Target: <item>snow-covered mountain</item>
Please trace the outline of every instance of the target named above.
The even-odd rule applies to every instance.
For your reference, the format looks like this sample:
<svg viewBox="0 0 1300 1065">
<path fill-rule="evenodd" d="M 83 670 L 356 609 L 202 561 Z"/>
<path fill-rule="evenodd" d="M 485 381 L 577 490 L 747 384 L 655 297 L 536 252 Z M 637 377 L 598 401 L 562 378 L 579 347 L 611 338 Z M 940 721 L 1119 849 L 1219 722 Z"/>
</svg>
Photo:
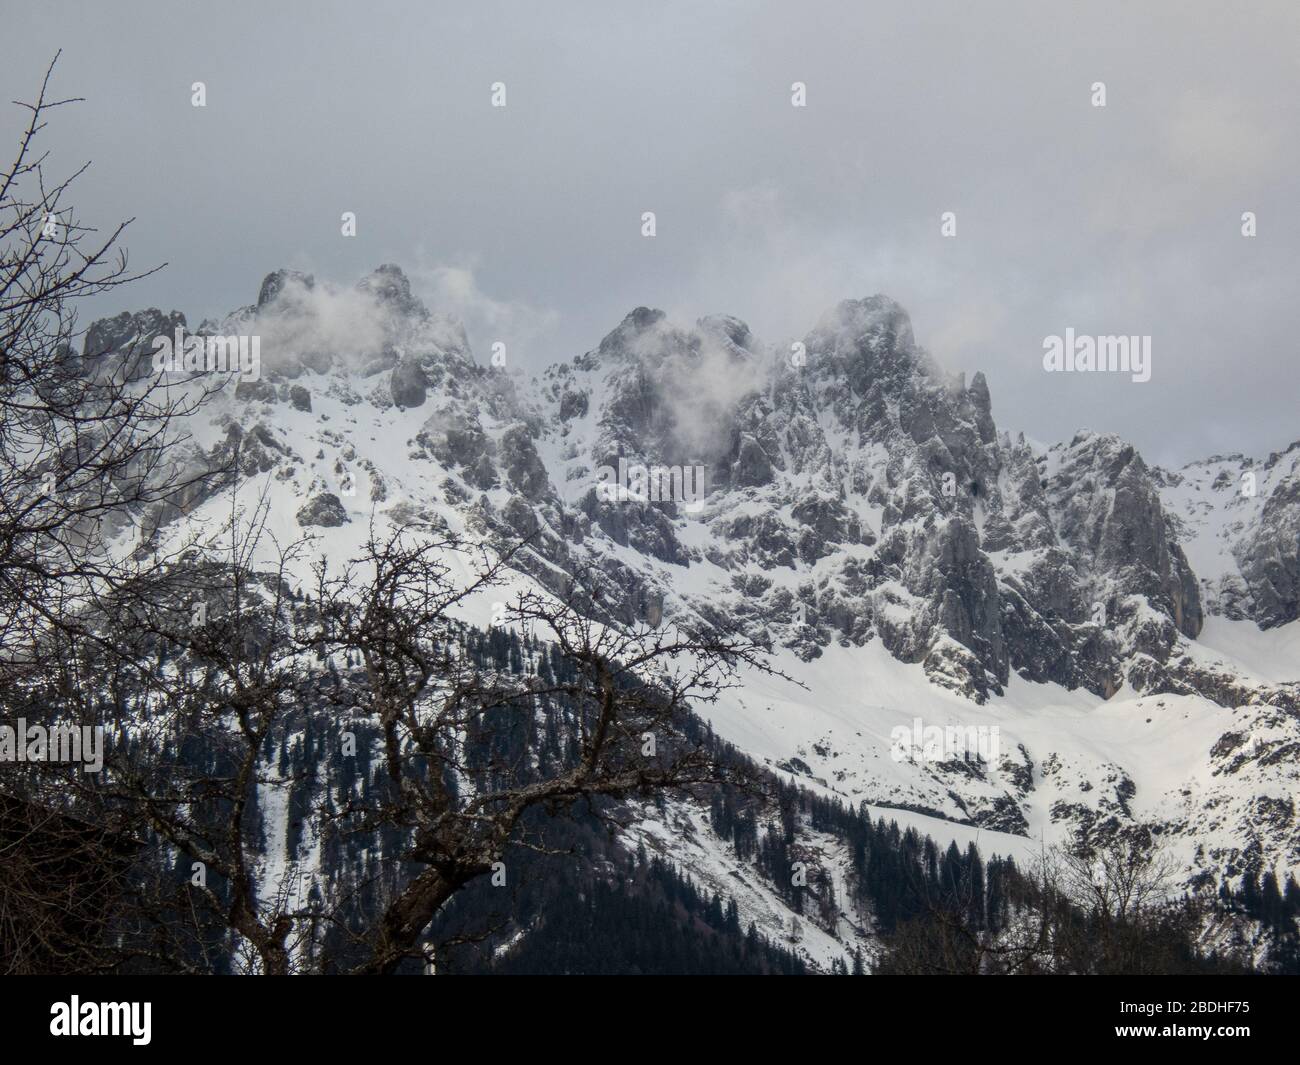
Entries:
<svg viewBox="0 0 1300 1065">
<path fill-rule="evenodd" d="M 769 347 L 731 316 L 674 325 L 659 311 L 635 308 L 593 349 L 530 380 L 471 352 L 463 327 L 421 305 L 399 268 L 385 265 L 352 288 L 334 288 L 285 270 L 266 277 L 256 303 L 196 332 L 261 336 L 262 379 L 232 384 L 193 424 L 195 466 L 237 452 L 249 499 L 271 484 L 271 528 L 283 543 L 305 533 L 319 537 L 314 553 L 346 558 L 360 547 L 370 523 L 423 517 L 502 549 L 529 537 L 516 561 L 516 586 L 559 590 L 577 566 L 596 575 L 609 620 L 737 622 L 772 646 L 775 662 L 797 682 L 755 677 L 704 712 L 722 738 L 809 788 L 890 814 L 936 837 L 1015 856 L 1117 824 L 1148 822 L 1168 841 L 1189 879 L 1270 868 L 1300 873 L 1300 480 L 1300 443 L 1265 461 L 1216 457 L 1174 472 L 1152 468 L 1120 437 L 1084 432 L 1045 450 L 998 428 L 985 376 L 946 375 L 917 343 L 905 310 L 883 295 L 838 303 L 796 345 Z M 94 324 L 86 349 L 142 350 L 185 319 L 151 310 Z M 141 534 L 175 537 L 228 511 L 228 499 L 199 497 L 146 516 Z M 947 732 L 930 744 L 934 726 L 980 740 L 962 754 Z M 641 841 L 671 838 L 666 826 L 643 823 Z M 466 611 L 486 625 L 493 604 L 475 600 Z M 714 855 L 699 868 L 725 869 L 726 856 Z"/>
</svg>

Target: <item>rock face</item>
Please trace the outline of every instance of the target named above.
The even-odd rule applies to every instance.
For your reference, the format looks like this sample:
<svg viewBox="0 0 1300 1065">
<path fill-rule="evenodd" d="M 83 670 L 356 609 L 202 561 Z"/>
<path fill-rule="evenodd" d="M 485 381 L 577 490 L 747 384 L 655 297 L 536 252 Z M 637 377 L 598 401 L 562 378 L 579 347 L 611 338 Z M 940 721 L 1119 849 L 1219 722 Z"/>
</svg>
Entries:
<svg viewBox="0 0 1300 1065">
<path fill-rule="evenodd" d="M 549 368 L 523 390 L 505 371 L 476 362 L 460 323 L 425 309 L 398 268 L 384 265 L 351 289 L 335 290 L 287 270 L 266 277 L 256 305 L 234 313 L 220 329 L 261 331 L 267 379 L 237 389 L 225 445 L 248 476 L 275 478 L 303 528 L 332 529 L 350 520 L 338 495 L 321 487 L 350 482 L 393 514 L 445 521 L 501 549 L 528 543 L 511 558 L 522 577 L 561 595 L 580 569 L 597 588 L 595 612 L 605 622 L 737 627 L 812 671 L 853 654 L 884 676 L 903 669 L 940 705 L 972 714 L 1024 712 L 1025 701 L 1088 697 L 1090 706 L 1132 705 L 1176 739 L 1196 722 L 1196 766 L 1186 790 L 1235 824 L 1249 824 L 1250 800 L 1282 785 L 1269 773 L 1299 761 L 1300 678 L 1253 674 L 1198 645 L 1210 615 L 1275 627 L 1300 617 L 1300 445 L 1259 464 L 1237 457 L 1211 459 L 1176 472 L 1153 469 L 1118 436 L 1084 432 L 1045 451 L 998 429 L 987 379 L 946 374 L 917 342 L 905 310 L 882 295 L 838 303 L 794 346 L 769 347 L 734 316 L 708 316 L 687 327 L 648 307 L 633 308 L 591 351 Z M 1133 816 L 1133 793 L 1151 785 L 1115 751 L 1093 755 L 1091 740 L 1071 753 L 1030 738 L 992 758 L 917 767 L 904 786 L 792 744 L 778 759 L 834 780 L 847 794 L 1014 833 L 1046 822 L 1085 832 Z M 1246 758 L 1236 784 L 1203 784 L 1198 773 L 1226 774 L 1239 745 L 1209 754 L 1242 707 L 1273 731 L 1269 759 Z M 96 323 L 92 335 L 113 351 L 174 321 L 152 310 Z M 312 459 L 269 432 L 277 404 L 313 412 Z M 1289 853 L 1300 830 L 1273 807 L 1271 834 L 1257 846 Z M 320 309 L 338 297 L 365 328 L 339 335 Z M 1198 808 L 1187 807 L 1182 831 L 1194 836 Z M 869 700 L 874 676 L 863 675 L 860 696 Z M 1237 861 L 1226 842 L 1215 861 Z"/>
<path fill-rule="evenodd" d="M 349 521 L 346 511 L 337 495 L 328 491 L 316 495 L 296 513 L 298 522 L 303 527 L 320 527 L 329 528 L 341 526 Z"/>
<path fill-rule="evenodd" d="M 409 281 L 402 270 L 396 265 L 384 264 L 357 284 L 358 290 L 371 296 L 382 306 L 403 318 L 428 318 L 429 312 L 412 294 Z"/>
<path fill-rule="evenodd" d="M 176 311 L 165 314 L 155 308 L 133 313 L 123 312 L 112 318 L 101 319 L 93 323 L 87 331 L 83 347 L 82 364 L 87 372 L 112 372 L 133 382 L 152 375 L 153 341 L 157 336 L 166 336 L 174 340 L 176 329 L 186 327 L 186 316 Z"/>
<path fill-rule="evenodd" d="M 1086 433 L 1044 455 L 996 431 L 986 378 L 948 378 L 916 343 L 908 316 L 896 302 L 877 296 L 838 304 L 804 339 L 798 358 L 764 351 L 747 326 L 734 317 L 705 317 L 693 331 L 674 327 L 660 311 L 637 307 L 591 353 L 548 372 L 548 391 L 561 437 L 571 442 L 561 484 L 587 483 L 600 468 L 705 466 L 711 490 L 695 521 L 703 528 L 690 549 L 680 539 L 684 499 L 626 499 L 617 507 L 588 495 L 581 508 L 595 530 L 658 559 L 700 561 L 738 571 L 751 566 L 789 575 L 736 606 L 736 614 L 763 626 L 793 606 L 816 635 L 787 631 L 787 639 L 808 656 L 834 638 L 861 644 L 877 635 L 898 659 L 925 664 L 936 682 L 980 700 L 1003 690 L 1013 670 L 1030 679 L 1108 694 L 1140 678 L 1129 669 L 1134 653 L 1164 663 L 1181 637 L 1195 638 L 1204 616 L 1198 584 L 1162 505 L 1158 482 L 1132 447 L 1115 437 Z M 599 411 L 587 409 L 593 394 L 605 396 Z"/>
<path fill-rule="evenodd" d="M 1083 432 L 1043 454 L 997 430 L 985 376 L 947 376 L 917 343 L 906 311 L 884 295 L 840 302 L 790 351 L 768 349 L 738 318 L 716 314 L 684 329 L 653 308 L 635 307 L 591 352 L 547 370 L 532 401 L 519 398 L 509 377 L 475 362 L 460 324 L 427 310 L 398 266 L 383 265 L 343 295 L 296 271 L 275 270 L 262 283 L 256 304 L 212 327 L 258 329 L 266 335 L 270 373 L 236 388 L 236 398 L 309 411 L 329 382 L 310 386 L 303 374 L 356 376 L 380 408 L 429 411 L 412 443 L 458 479 L 457 499 L 488 493 L 474 520 L 503 540 L 524 527 L 549 531 L 536 545 L 534 576 L 571 567 L 576 546 L 608 577 L 611 610 L 626 617 L 662 575 L 634 571 L 622 547 L 663 565 L 706 567 L 716 591 L 683 590 L 665 609 L 729 618 L 813 658 L 833 641 L 861 646 L 877 637 L 894 657 L 925 667 L 936 683 L 981 701 L 1005 690 L 1012 674 L 1107 696 L 1119 689 L 1169 685 L 1182 640 L 1195 639 L 1205 619 L 1204 595 L 1268 626 L 1300 616 L 1300 477 L 1293 452 L 1271 459 L 1254 513 L 1225 546 L 1233 571 L 1200 583 L 1179 540 L 1187 539 L 1189 518 L 1168 512 L 1162 495 L 1182 482 L 1177 475 L 1149 469 L 1132 446 L 1115 436 Z M 185 320 L 147 311 L 97 322 L 88 334 L 87 351 L 119 352 Z M 349 297 L 368 327 L 344 345 L 319 316 L 322 301 Z M 317 496 L 302 511 L 314 525 L 344 521 L 347 515 Z M 764 587 L 736 597 L 733 580 L 757 570 L 767 576 Z"/>
<path fill-rule="evenodd" d="M 1160 471 L 1161 492 L 1179 538 L 1185 544 L 1212 610 L 1232 619 L 1250 619 L 1266 630 L 1300 618 L 1300 445 L 1299 441 L 1261 462 L 1238 455 L 1216 456 L 1174 472 Z"/>
<path fill-rule="evenodd" d="M 1253 529 L 1234 545 L 1233 555 L 1250 595 L 1252 606 L 1250 616 L 1265 628 L 1287 623 L 1300 617 L 1300 503 L 1300 474 L 1295 467 L 1295 453 L 1291 452 L 1290 469 L 1278 469 L 1284 458 L 1275 455 L 1264 471 L 1277 474 L 1264 501 Z"/>
<path fill-rule="evenodd" d="M 422 367 L 418 362 L 403 360 L 393 369 L 390 382 L 390 389 L 393 402 L 400 407 L 419 407 L 425 402 L 428 380 Z"/>
<path fill-rule="evenodd" d="M 299 286 L 308 292 L 315 288 L 314 277 L 296 271 L 281 269 L 273 272 L 265 277 L 260 288 L 256 306 L 258 310 L 262 310 L 276 302 L 287 287 Z"/>
<path fill-rule="evenodd" d="M 1073 549 L 1101 581 L 1093 586 L 1099 602 L 1104 595 L 1113 610 L 1119 597 L 1138 593 L 1174 620 L 1179 631 L 1192 639 L 1199 633 L 1203 620 L 1198 588 L 1181 548 L 1173 539 L 1151 474 L 1132 446 L 1116 437 L 1081 433 L 1065 449 L 1053 453 L 1053 468 L 1047 489 L 1057 518 L 1056 528 L 1063 543 Z"/>
</svg>

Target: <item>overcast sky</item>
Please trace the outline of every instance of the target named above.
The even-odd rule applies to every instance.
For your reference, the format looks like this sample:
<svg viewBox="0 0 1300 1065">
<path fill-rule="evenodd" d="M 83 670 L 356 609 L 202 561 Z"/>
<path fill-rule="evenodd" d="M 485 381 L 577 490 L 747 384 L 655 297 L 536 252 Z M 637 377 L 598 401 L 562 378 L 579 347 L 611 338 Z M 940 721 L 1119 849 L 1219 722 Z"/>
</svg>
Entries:
<svg viewBox="0 0 1300 1065">
<path fill-rule="evenodd" d="M 103 226 L 134 215 L 128 242 L 134 265 L 171 264 L 96 312 L 157 305 L 199 320 L 254 301 L 261 276 L 283 264 L 347 284 L 384 261 L 403 265 L 427 304 L 465 317 L 480 360 L 500 338 L 516 364 L 533 369 L 587 351 L 635 305 L 658 306 L 685 322 L 714 311 L 743 317 L 765 341 L 797 339 L 837 300 L 886 292 L 910 310 L 917 337 L 947 369 L 986 372 L 999 425 L 1051 443 L 1083 427 L 1123 433 L 1153 462 L 1174 463 L 1216 452 L 1266 453 L 1299 438 L 1297 355 L 1300 301 L 1300 3 L 932 3 L 484 3 L 227 3 L 4 3 L 0 49 L 4 101 L 32 96 L 47 59 L 62 47 L 55 89 L 87 100 L 54 116 L 47 138 L 55 171 L 93 160 L 76 200 L 84 219 Z M 1043 338 L 1071 327 L 1079 333 L 1151 335 L 1152 379 L 1043 372 Z M 11 146 L 20 115 L 8 106 L 0 132 Z M 1241 236 L 1241 212 L 1256 212 L 1258 237 Z M 340 235 L 341 212 L 357 213 L 357 237 Z M 791 106 L 792 82 L 807 83 L 807 107 Z M 957 236 L 941 237 L 942 212 L 956 212 Z M 491 84 L 505 82 L 507 107 L 491 107 Z M 192 82 L 206 83 L 207 107 L 191 106 Z M 656 212 L 657 236 L 641 236 L 642 212 Z M 1092 84 L 1105 82 L 1106 107 L 1092 106 Z"/>
</svg>

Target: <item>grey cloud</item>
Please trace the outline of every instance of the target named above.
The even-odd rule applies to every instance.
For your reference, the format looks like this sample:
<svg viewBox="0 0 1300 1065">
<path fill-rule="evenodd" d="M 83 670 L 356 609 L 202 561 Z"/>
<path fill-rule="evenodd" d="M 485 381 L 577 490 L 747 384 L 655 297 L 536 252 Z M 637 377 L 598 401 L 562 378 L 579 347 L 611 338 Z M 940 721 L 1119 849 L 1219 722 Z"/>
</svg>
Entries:
<svg viewBox="0 0 1300 1065">
<path fill-rule="evenodd" d="M 734 313 L 770 342 L 799 337 L 837 300 L 884 291 L 911 311 L 918 338 L 947 369 L 985 370 L 1000 424 L 1055 441 L 1083 426 L 1127 435 L 1155 462 L 1182 461 L 1210 451 L 1268 452 L 1300 436 L 1293 412 L 1300 156 L 1300 9 L 1282 0 L 1235 7 L 1173 1 L 1158 3 L 694 4 L 430 5 L 86 5 L 56 2 L 6 13 L 0 53 L 6 99 L 29 95 L 49 54 L 64 47 L 57 87 L 88 102 L 60 112 L 48 131 L 55 167 L 94 160 L 77 197 L 84 217 L 101 226 L 136 215 L 129 242 L 135 263 L 171 266 L 100 308 L 175 306 L 196 321 L 249 303 L 263 274 L 282 265 L 346 282 L 387 261 L 402 264 L 431 310 L 463 313 L 478 359 L 504 338 L 516 363 L 530 370 L 589 349 L 635 305 L 663 306 L 684 325 L 707 313 Z M 1041 339 L 1070 325 L 1081 333 L 1153 335 L 1152 381 L 1042 374 Z M 489 85 L 506 81 L 510 106 L 490 108 Z M 1259 237 L 1240 237 L 1240 213 L 1257 212 Z M 790 107 L 790 83 L 807 82 L 808 108 Z M 940 238 L 939 214 L 957 212 L 958 236 Z M 339 236 L 340 212 L 357 212 L 357 237 Z M 1089 85 L 1107 83 L 1108 107 L 1089 106 Z M 0 131 L 11 143 L 20 115 L 3 108 Z M 206 82 L 208 107 L 190 107 L 190 84 Z M 644 210 L 659 218 L 654 240 L 638 235 Z"/>
</svg>

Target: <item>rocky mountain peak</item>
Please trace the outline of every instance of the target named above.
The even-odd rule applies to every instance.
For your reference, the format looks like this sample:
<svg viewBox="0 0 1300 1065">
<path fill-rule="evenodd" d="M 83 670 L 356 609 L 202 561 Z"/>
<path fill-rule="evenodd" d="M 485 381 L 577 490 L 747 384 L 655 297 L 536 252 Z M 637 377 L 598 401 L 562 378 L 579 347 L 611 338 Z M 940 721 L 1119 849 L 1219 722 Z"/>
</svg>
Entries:
<svg viewBox="0 0 1300 1065">
<path fill-rule="evenodd" d="M 267 275 L 262 282 L 255 307 L 260 311 L 277 301 L 287 288 L 292 289 L 296 287 L 310 292 L 315 286 L 314 276 L 281 267 Z"/>
<path fill-rule="evenodd" d="M 1277 627 L 1300 613 L 1300 448 L 1265 463 L 1222 458 L 1168 474 L 1150 468 L 1134 446 L 1115 434 L 1083 431 L 1046 451 L 996 427 L 988 379 L 943 373 L 916 341 L 906 311 L 884 295 L 837 303 L 805 337 L 803 353 L 763 345 L 741 319 L 719 313 L 682 327 L 658 309 L 636 307 L 588 353 L 548 368 L 523 398 L 501 368 L 474 362 L 461 324 L 423 308 L 400 269 L 384 265 L 356 285 L 338 289 L 287 270 L 267 276 L 257 302 L 222 323 L 262 333 L 266 379 L 223 400 L 215 415 L 213 459 L 237 456 L 248 478 L 272 478 L 283 519 L 342 556 L 374 516 L 446 523 L 503 550 L 530 540 L 511 560 L 519 579 L 561 594 L 578 566 L 599 589 L 603 621 L 737 625 L 767 643 L 807 681 L 811 692 L 779 714 L 762 698 L 729 712 L 779 745 L 807 719 L 834 737 L 772 753 L 798 762 L 856 799 L 879 799 L 1016 834 L 1058 823 L 1083 829 L 1125 813 L 1142 770 L 1123 766 L 1123 744 L 1102 734 L 1105 706 L 1140 701 L 1147 718 L 1194 712 L 1206 723 L 1223 708 L 1300 710 L 1300 685 L 1271 681 L 1214 660 L 1197 642 L 1211 613 Z M 1026 738 L 995 765 L 888 767 L 868 738 L 877 719 L 912 720 L 912 703 L 964 719 L 981 713 Z M 170 326 L 174 319 L 153 309 L 95 323 L 94 342 L 111 349 Z M 1073 756 L 1051 747 L 1034 717 L 1044 705 L 1084 725 Z M 1248 820 L 1239 779 L 1181 792 Z M 1274 771 L 1263 755 L 1241 771 L 1257 783 Z M 612 496 L 596 488 L 613 471 L 628 481 Z M 1203 724 L 1206 752 L 1221 735 Z"/>
<path fill-rule="evenodd" d="M 84 373 L 95 374 L 110 370 L 116 374 L 125 363 L 126 380 L 135 381 L 148 377 L 152 372 L 153 340 L 159 336 L 173 337 L 177 328 L 186 329 L 187 322 L 183 313 L 174 310 L 165 314 L 155 307 L 135 312 L 122 312 L 115 316 L 97 320 L 87 330 L 83 344 L 82 366 Z"/>
<path fill-rule="evenodd" d="M 698 319 L 697 324 L 700 331 L 708 335 L 720 338 L 733 347 L 742 351 L 751 352 L 756 351 L 756 340 L 747 324 L 740 319 L 729 315 L 709 315 Z"/>
<path fill-rule="evenodd" d="M 664 311 L 645 307 L 637 307 L 628 313 L 620 323 L 603 338 L 593 354 L 602 359 L 612 358 L 639 363 L 657 363 L 672 355 L 691 351 L 695 345 L 690 333 L 671 326 Z"/>
<path fill-rule="evenodd" d="M 372 297 L 378 304 L 405 318 L 423 320 L 429 318 L 429 311 L 421 301 L 413 296 L 409 280 L 401 268 L 393 264 L 383 264 L 357 283 L 357 290 Z"/>
<path fill-rule="evenodd" d="M 873 381 L 883 377 L 914 373 L 937 376 L 937 368 L 929 357 L 917 346 L 908 314 L 897 301 L 880 294 L 857 300 L 844 300 L 823 314 L 805 340 L 810 366 L 833 373 L 847 380 L 857 394 L 865 393 Z"/>
</svg>

